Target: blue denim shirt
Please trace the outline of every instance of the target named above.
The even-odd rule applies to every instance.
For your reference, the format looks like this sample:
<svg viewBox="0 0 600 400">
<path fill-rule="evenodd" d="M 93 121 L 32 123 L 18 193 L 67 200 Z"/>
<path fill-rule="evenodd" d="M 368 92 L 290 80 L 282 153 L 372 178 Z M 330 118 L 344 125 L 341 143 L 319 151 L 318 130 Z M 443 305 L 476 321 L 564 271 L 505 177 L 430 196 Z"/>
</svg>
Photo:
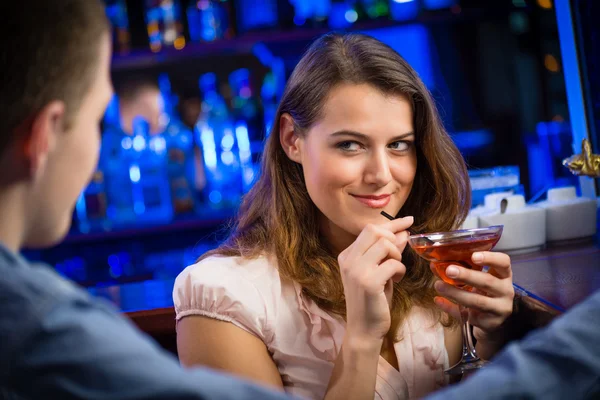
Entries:
<svg viewBox="0 0 600 400">
<path fill-rule="evenodd" d="M 207 369 L 184 370 L 173 356 L 160 348 L 150 339 L 138 331 L 133 324 L 108 304 L 91 296 L 60 276 L 48 266 L 29 263 L 21 257 L 9 251 L 0 244 L 0 398 L 9 399 L 226 399 L 255 399 L 276 400 L 288 397 Z"/>
<path fill-rule="evenodd" d="M 600 399 L 600 291 L 597 292 L 552 322 L 549 327 L 535 331 L 519 343 L 511 344 L 487 366 L 460 384 L 427 397 L 427 400 L 470 400 L 495 399 L 499 400 L 528 399 L 561 400 Z"/>
</svg>

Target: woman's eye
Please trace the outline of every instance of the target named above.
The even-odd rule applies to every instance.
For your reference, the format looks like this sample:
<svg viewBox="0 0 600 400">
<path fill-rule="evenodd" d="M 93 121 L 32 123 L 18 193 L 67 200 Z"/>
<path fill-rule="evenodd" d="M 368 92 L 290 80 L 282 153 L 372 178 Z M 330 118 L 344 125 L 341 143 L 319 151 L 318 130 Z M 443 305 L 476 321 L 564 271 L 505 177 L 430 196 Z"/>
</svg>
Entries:
<svg viewBox="0 0 600 400">
<path fill-rule="evenodd" d="M 360 150 L 361 147 L 359 143 L 352 141 L 346 141 L 338 143 L 336 147 L 344 151 L 348 151 L 351 152 Z"/>
<path fill-rule="evenodd" d="M 391 144 L 390 143 L 390 148 L 392 148 L 394 150 L 401 151 L 405 151 L 409 149 L 412 144 L 412 142 L 402 141 L 398 141 Z"/>
</svg>

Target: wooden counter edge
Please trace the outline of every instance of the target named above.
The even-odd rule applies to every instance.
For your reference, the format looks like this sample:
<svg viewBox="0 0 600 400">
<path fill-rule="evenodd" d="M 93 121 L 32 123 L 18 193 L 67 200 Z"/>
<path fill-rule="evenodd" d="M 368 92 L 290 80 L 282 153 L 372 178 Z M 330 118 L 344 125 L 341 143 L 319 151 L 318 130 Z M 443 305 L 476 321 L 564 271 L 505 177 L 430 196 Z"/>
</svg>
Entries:
<svg viewBox="0 0 600 400">
<path fill-rule="evenodd" d="M 152 336 L 171 334 L 175 334 L 175 311 L 173 307 L 164 307 L 155 309 L 125 312 L 125 315 L 135 323 L 140 330 Z"/>
</svg>

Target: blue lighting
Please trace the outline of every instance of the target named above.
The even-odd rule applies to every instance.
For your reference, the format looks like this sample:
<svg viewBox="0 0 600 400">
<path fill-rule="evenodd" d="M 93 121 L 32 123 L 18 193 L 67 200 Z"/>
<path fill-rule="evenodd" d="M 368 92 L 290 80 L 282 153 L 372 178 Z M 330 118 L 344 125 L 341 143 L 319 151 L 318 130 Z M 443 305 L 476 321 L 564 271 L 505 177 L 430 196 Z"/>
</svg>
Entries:
<svg viewBox="0 0 600 400">
<path fill-rule="evenodd" d="M 575 33 L 571 6 L 571 2 L 565 0 L 555 2 L 560 44 L 569 110 L 570 120 L 572 128 L 573 142 L 573 151 L 579 154 L 582 140 L 588 137 L 588 123 L 585 110 L 585 98 L 582 86 L 578 55 L 577 54 L 577 42 L 575 38 Z M 597 196 L 594 180 L 590 178 L 582 177 L 580 179 L 581 192 L 583 196 L 594 198 Z"/>
<path fill-rule="evenodd" d="M 123 149 L 128 150 L 132 148 L 132 144 L 133 144 L 132 140 L 130 137 L 126 137 L 121 140 L 121 145 Z"/>
<path fill-rule="evenodd" d="M 121 263 L 121 261 L 118 256 L 113 254 L 108 257 L 109 273 L 112 278 L 117 278 L 121 277 L 123 273 L 123 269 Z"/>
<path fill-rule="evenodd" d="M 139 152 L 144 150 L 146 147 L 146 142 L 144 137 L 140 135 L 136 135 L 134 139 L 133 140 L 133 146 L 134 150 Z"/>
<path fill-rule="evenodd" d="M 258 43 L 253 46 L 252 52 L 264 66 L 269 66 L 274 62 L 275 58 L 272 53 L 264 43 Z"/>
<path fill-rule="evenodd" d="M 457 0 L 423 0 L 424 5 L 426 9 L 432 10 L 436 10 L 440 9 L 449 8 L 457 4 Z"/>
<path fill-rule="evenodd" d="M 295 25 L 300 26 L 304 25 L 306 23 L 306 19 L 298 16 L 295 16 L 293 20 Z"/>
<path fill-rule="evenodd" d="M 139 215 L 143 214 L 145 212 L 146 208 L 143 202 L 135 202 L 134 207 L 134 212 Z"/>
<path fill-rule="evenodd" d="M 235 140 L 233 134 L 229 132 L 225 133 L 221 141 L 221 148 L 225 151 L 230 151 L 233 147 Z"/>
<path fill-rule="evenodd" d="M 294 12 L 295 16 L 294 21 L 297 25 L 302 25 L 307 19 L 323 20 L 330 15 L 331 4 L 331 0 L 289 0 L 290 4 L 294 6 Z"/>
<path fill-rule="evenodd" d="M 466 155 L 476 152 L 487 146 L 492 144 L 494 140 L 493 134 L 487 130 L 475 130 L 473 131 L 451 133 L 452 138 L 456 145 L 463 154 Z"/>
<path fill-rule="evenodd" d="M 134 164 L 134 165 L 131 166 L 129 170 L 129 175 L 131 182 L 136 183 L 140 181 L 141 175 L 140 169 L 139 166 Z"/>
<path fill-rule="evenodd" d="M 108 257 L 108 263 L 110 267 L 116 267 L 120 265 L 120 261 L 118 256 L 113 254 Z"/>
<path fill-rule="evenodd" d="M 200 139 L 203 147 L 204 155 L 204 159 L 207 167 L 212 170 L 215 170 L 217 165 L 217 161 L 216 146 L 214 138 L 214 133 L 212 129 L 206 124 L 203 122 L 199 128 L 200 134 Z"/>
<path fill-rule="evenodd" d="M 75 208 L 77 213 L 78 218 L 82 221 L 85 220 L 86 212 L 87 209 L 85 201 L 85 194 L 83 191 L 78 198 Z"/>
<path fill-rule="evenodd" d="M 241 0 L 236 1 L 236 5 L 238 20 L 238 26 L 241 31 L 246 31 L 259 28 L 267 28 L 277 26 L 277 0 Z"/>
<path fill-rule="evenodd" d="M 166 151 L 166 142 L 164 138 L 160 136 L 158 136 L 151 139 L 150 142 L 149 146 L 151 150 L 155 152 L 160 154 Z"/>
<path fill-rule="evenodd" d="M 413 0 L 393 0 L 390 4 L 390 14 L 393 19 L 399 21 L 406 21 L 415 19 L 419 13 L 419 3 Z"/>
<path fill-rule="evenodd" d="M 428 30 L 422 25 L 415 24 L 411 25 L 371 30 L 362 32 L 375 38 L 385 43 L 391 47 L 396 51 L 415 69 L 426 86 L 431 90 L 434 86 L 434 77 L 432 60 L 430 38 Z"/>
<path fill-rule="evenodd" d="M 347 10 L 345 14 L 345 18 L 349 23 L 353 23 L 357 21 L 358 17 L 358 13 L 354 10 Z"/>
<path fill-rule="evenodd" d="M 255 175 L 255 174 L 253 170 L 254 169 L 248 168 L 244 170 L 244 183 L 248 185 L 249 185 L 253 182 Z"/>
<path fill-rule="evenodd" d="M 331 11 L 329 15 L 329 26 L 333 29 L 341 29 L 346 28 L 352 25 L 358 19 L 358 15 L 356 11 L 352 8 L 350 4 L 344 2 L 342 3 L 333 3 L 331 6 Z"/>
<path fill-rule="evenodd" d="M 234 154 L 230 151 L 225 151 L 221 153 L 221 161 L 226 165 L 231 165 L 234 163 L 235 159 Z"/>
<path fill-rule="evenodd" d="M 236 126 L 235 130 L 236 134 L 236 138 L 238 143 L 238 149 L 246 151 L 250 151 L 250 144 L 247 125 L 246 127 L 246 125 L 239 124 L 241 125 Z"/>
<path fill-rule="evenodd" d="M 120 122 L 119 105 L 119 100 L 117 95 L 115 93 L 111 99 L 105 113 L 104 118 L 104 122 L 109 125 L 115 126 L 119 126 Z"/>
<path fill-rule="evenodd" d="M 247 126 L 240 124 L 235 128 L 237 142 L 239 151 L 240 163 L 244 164 L 250 161 L 251 157 L 251 148 Z"/>
<path fill-rule="evenodd" d="M 209 199 L 212 203 L 217 204 L 221 202 L 222 200 L 222 196 L 220 192 L 218 191 L 211 191 L 209 195 Z"/>
</svg>

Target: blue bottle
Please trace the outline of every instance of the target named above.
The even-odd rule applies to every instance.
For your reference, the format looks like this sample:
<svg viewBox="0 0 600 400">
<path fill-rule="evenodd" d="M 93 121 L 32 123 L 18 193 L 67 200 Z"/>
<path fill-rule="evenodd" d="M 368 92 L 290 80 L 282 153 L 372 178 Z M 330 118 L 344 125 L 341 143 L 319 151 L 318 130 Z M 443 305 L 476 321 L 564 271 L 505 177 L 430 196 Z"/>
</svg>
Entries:
<svg viewBox="0 0 600 400">
<path fill-rule="evenodd" d="M 82 233 L 88 233 L 94 231 L 104 231 L 112 228 L 107 216 L 107 198 L 103 171 L 97 170 L 94 174 L 90 183 L 80 195 L 76 204 L 75 210 L 79 231 Z"/>
<path fill-rule="evenodd" d="M 202 94 L 203 92 L 202 114 L 196 125 L 196 133 L 202 146 L 204 164 L 207 181 L 206 193 L 209 205 L 215 209 L 227 209 L 236 208 L 239 204 L 243 188 L 242 176 L 234 124 L 224 99 L 217 90 L 217 81 L 215 73 L 208 73 L 201 76 L 199 81 Z"/>
<path fill-rule="evenodd" d="M 111 230 L 112 222 L 110 216 L 109 192 L 110 188 L 110 157 L 118 156 L 113 142 L 114 134 L 119 125 L 118 99 L 114 95 L 105 114 L 103 122 L 103 131 L 102 142 L 97 169 L 92 178 L 91 182 L 81 194 L 77 201 L 75 209 L 79 232 L 84 233 L 95 231 Z"/>
<path fill-rule="evenodd" d="M 258 110 L 257 96 L 255 96 L 252 90 L 249 69 L 243 68 L 232 72 L 229 77 L 229 83 L 232 90 L 232 114 L 235 126 L 235 134 L 237 142 L 238 154 L 243 180 L 243 189 L 245 193 L 250 189 L 258 173 L 259 169 L 258 163 L 254 163 L 252 151 L 252 142 L 261 143 L 263 126 Z"/>
<path fill-rule="evenodd" d="M 112 25 L 113 48 L 115 53 L 124 54 L 129 52 L 131 48 L 131 37 L 129 25 L 127 6 L 125 0 L 105 0 L 106 4 L 106 13 Z"/>
<path fill-rule="evenodd" d="M 178 50 L 184 48 L 186 44 L 181 16 L 181 8 L 179 0 L 145 0 L 145 20 L 147 25 L 147 29 L 150 48 L 153 52 L 157 52 L 166 47 L 173 47 Z"/>
<path fill-rule="evenodd" d="M 128 171 L 132 189 L 133 207 L 136 218 L 136 223 L 166 223 L 172 220 L 173 214 L 167 170 L 166 141 L 161 134 L 149 135 L 149 124 L 138 116 L 133 122 L 132 152 L 128 158 L 129 166 Z"/>
<path fill-rule="evenodd" d="M 129 165 L 135 157 L 132 136 L 124 132 L 121 127 L 118 98 L 114 96 L 105 114 L 104 127 L 99 163 L 99 169 L 104 173 L 107 199 L 107 218 L 111 226 L 117 228 L 131 225 L 135 223 L 136 217 L 134 210 L 132 186 L 128 173 Z"/>
<path fill-rule="evenodd" d="M 200 0 L 191 2 L 186 11 L 188 21 L 189 33 L 192 41 L 199 42 L 208 42 L 229 37 L 231 36 L 230 9 L 230 1 L 226 0 Z"/>
<path fill-rule="evenodd" d="M 163 136 L 166 142 L 167 154 L 167 169 L 173 210 L 176 215 L 192 214 L 197 206 L 197 192 L 203 188 L 204 182 L 203 170 L 197 167 L 200 156 L 198 150 L 194 144 L 193 132 L 185 126 L 176 113 L 175 106 L 177 99 L 172 93 L 170 81 L 168 75 L 163 74 L 159 76 L 159 84 L 164 104 L 164 114 L 166 121 L 166 126 Z"/>
<path fill-rule="evenodd" d="M 253 46 L 253 54 L 259 60 L 261 64 L 269 70 L 265 75 L 260 90 L 260 96 L 263 112 L 263 131 L 266 138 L 269 134 L 276 115 L 278 106 L 285 87 L 286 79 L 284 59 L 274 56 L 272 52 L 268 49 L 266 45 L 260 43 Z M 260 148 L 262 151 L 262 142 Z"/>
</svg>

